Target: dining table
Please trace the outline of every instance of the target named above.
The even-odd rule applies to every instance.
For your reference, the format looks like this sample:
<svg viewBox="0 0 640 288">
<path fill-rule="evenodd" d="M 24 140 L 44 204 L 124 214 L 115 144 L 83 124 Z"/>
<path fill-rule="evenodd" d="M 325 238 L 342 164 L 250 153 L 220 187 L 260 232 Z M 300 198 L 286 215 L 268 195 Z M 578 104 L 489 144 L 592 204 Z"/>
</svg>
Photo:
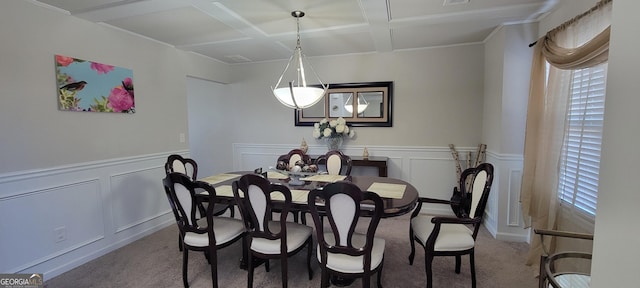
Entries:
<svg viewBox="0 0 640 288">
<path fill-rule="evenodd" d="M 305 177 L 289 175 L 286 171 L 281 172 L 269 170 L 263 173 L 260 168 L 255 171 L 237 171 L 213 175 L 198 180 L 206 182 L 213 186 L 216 191 L 216 202 L 224 204 L 235 204 L 232 188 L 232 183 L 245 174 L 259 174 L 269 179 L 271 183 L 275 183 L 287 186 L 291 192 L 292 196 L 291 210 L 297 210 L 303 212 L 309 212 L 308 197 L 309 191 L 321 188 L 330 183 L 340 181 L 349 181 L 355 184 L 363 191 L 370 191 L 379 195 L 383 203 L 383 218 L 395 217 L 411 212 L 416 206 L 419 194 L 416 188 L 406 181 L 400 179 L 377 176 L 351 176 L 331 175 L 319 173 L 314 175 L 305 175 Z M 330 283 L 341 287 L 350 285 L 354 280 L 333 275 Z M 361 206 L 361 215 L 367 217 L 373 205 L 365 202 Z M 239 264 L 241 269 L 247 269 L 247 262 L 244 255 Z M 254 267 L 260 265 L 264 261 L 255 261 Z M 272 198 L 275 206 L 279 202 Z"/>
<path fill-rule="evenodd" d="M 363 191 L 370 191 L 376 193 L 381 197 L 383 204 L 383 210 L 382 217 L 385 218 L 403 215 L 413 210 L 416 206 L 419 194 L 415 187 L 406 181 L 399 179 L 387 177 L 373 176 L 348 176 L 320 174 L 299 178 L 303 184 L 299 185 L 290 184 L 293 178 L 288 175 L 274 171 L 268 171 L 261 174 L 266 176 L 271 182 L 287 186 L 290 190 L 292 194 L 292 204 L 291 209 L 306 212 L 309 210 L 307 196 L 310 190 L 321 188 L 332 182 L 341 181 L 349 181 L 356 185 Z M 255 174 L 255 171 L 236 171 L 212 175 L 198 180 L 206 182 L 213 186 L 216 190 L 217 202 L 225 204 L 235 204 L 232 188 L 232 183 L 237 180 L 243 175 L 248 174 Z M 361 212 L 366 217 L 369 206 L 366 203 L 361 206 Z"/>
</svg>

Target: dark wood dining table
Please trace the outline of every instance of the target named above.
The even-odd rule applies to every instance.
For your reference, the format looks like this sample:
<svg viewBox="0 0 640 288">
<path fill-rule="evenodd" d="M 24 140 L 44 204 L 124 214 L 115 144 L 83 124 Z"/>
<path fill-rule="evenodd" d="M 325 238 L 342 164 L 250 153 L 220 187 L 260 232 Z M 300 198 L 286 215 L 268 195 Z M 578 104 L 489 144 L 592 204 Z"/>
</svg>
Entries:
<svg viewBox="0 0 640 288">
<path fill-rule="evenodd" d="M 349 181 L 357 185 L 362 191 L 366 191 L 373 183 L 396 184 L 405 185 L 405 190 L 400 199 L 382 197 L 384 206 L 383 211 L 383 218 L 399 216 L 408 213 L 413 210 L 416 205 L 418 197 L 418 191 L 413 185 L 403 180 L 394 178 L 374 176 L 347 176 L 344 181 Z M 292 190 L 311 190 L 325 186 L 329 182 L 305 181 L 305 185 L 289 185 L 289 179 L 284 179 L 268 178 L 273 183 L 278 183 L 286 186 Z M 238 177 L 211 184 L 213 187 L 229 186 L 241 176 L 245 174 L 254 174 L 254 171 L 237 171 L 235 172 L 229 172 L 224 174 L 229 174 L 238 175 Z M 303 211 L 308 211 L 308 207 L 307 203 L 296 202 L 292 202 L 292 209 Z M 231 204 L 235 202 L 233 198 L 227 195 L 218 195 L 217 199 L 220 203 Z"/>
<path fill-rule="evenodd" d="M 348 176 L 342 181 L 349 181 L 357 185 L 363 191 L 367 191 L 373 183 L 396 184 L 405 185 L 405 190 L 400 199 L 381 197 L 383 201 L 383 218 L 399 216 L 411 212 L 415 207 L 419 196 L 416 188 L 412 185 L 404 180 L 386 177 L 374 176 Z M 282 177 L 272 178 L 267 177 L 273 183 L 278 183 L 286 186 L 291 190 L 305 190 L 309 191 L 329 184 L 328 182 L 310 181 L 305 181 L 303 185 L 290 185 L 290 178 L 284 179 L 279 179 Z M 230 186 L 244 174 L 257 174 L 253 171 L 237 171 L 233 172 L 224 173 L 224 176 L 237 175 L 236 177 L 210 184 L 215 187 L 221 188 L 225 186 Z M 235 204 L 234 198 L 227 193 L 221 193 L 217 191 L 217 202 L 225 204 Z M 350 285 L 354 280 L 335 276 L 330 280 L 334 285 L 342 287 Z M 298 210 L 304 212 L 309 212 L 309 207 L 306 201 L 296 201 L 292 203 L 292 210 Z M 240 262 L 240 269 L 246 269 L 247 265 L 244 255 Z M 361 216 L 367 216 L 368 207 L 363 207 L 361 211 Z M 253 265 L 260 265 L 263 261 L 256 261 Z M 263 177 L 269 173 L 262 173 Z"/>
</svg>

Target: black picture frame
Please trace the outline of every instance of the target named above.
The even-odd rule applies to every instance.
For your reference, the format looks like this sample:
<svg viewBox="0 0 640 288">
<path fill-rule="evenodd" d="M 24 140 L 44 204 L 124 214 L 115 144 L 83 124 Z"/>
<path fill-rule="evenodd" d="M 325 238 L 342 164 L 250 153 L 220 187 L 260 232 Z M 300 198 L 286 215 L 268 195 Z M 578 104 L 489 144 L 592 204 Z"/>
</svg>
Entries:
<svg viewBox="0 0 640 288">
<path fill-rule="evenodd" d="M 312 107 L 306 109 L 294 109 L 294 116 L 295 126 L 312 126 L 324 118 L 335 119 L 342 116 L 350 126 L 357 127 L 392 127 L 392 123 L 393 81 L 381 81 L 379 82 L 341 83 L 331 84 L 322 100 Z M 360 113 L 356 111 L 347 111 L 343 109 L 345 97 L 351 97 L 346 100 L 351 104 L 357 97 L 363 97 L 363 95 L 371 95 L 371 99 L 367 109 Z"/>
</svg>

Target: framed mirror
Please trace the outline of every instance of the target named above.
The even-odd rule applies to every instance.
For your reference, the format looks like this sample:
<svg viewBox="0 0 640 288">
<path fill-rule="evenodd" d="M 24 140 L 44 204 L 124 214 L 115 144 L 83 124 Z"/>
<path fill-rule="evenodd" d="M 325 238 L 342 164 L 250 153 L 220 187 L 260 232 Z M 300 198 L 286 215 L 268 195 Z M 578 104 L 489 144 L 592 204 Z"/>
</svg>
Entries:
<svg viewBox="0 0 640 288">
<path fill-rule="evenodd" d="M 320 102 L 308 108 L 294 110 L 295 126 L 311 126 L 324 118 L 334 118 L 343 117 L 351 126 L 360 127 L 370 126 L 371 127 L 392 127 L 392 104 L 393 82 L 374 82 L 330 84 L 326 94 Z"/>
</svg>

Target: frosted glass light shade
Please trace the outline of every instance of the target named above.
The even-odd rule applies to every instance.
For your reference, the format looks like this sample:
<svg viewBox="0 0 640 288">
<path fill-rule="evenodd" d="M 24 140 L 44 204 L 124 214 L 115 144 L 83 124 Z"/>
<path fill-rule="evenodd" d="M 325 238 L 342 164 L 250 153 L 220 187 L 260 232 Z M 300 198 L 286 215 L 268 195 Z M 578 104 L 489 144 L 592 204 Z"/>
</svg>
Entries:
<svg viewBox="0 0 640 288">
<path fill-rule="evenodd" d="M 302 52 L 300 41 L 300 30 L 299 19 L 306 14 L 301 11 L 294 11 L 290 14 L 296 19 L 297 29 L 297 40 L 295 49 L 284 70 L 280 76 L 276 84 L 272 89 L 274 96 L 284 105 L 290 108 L 298 109 L 302 109 L 310 107 L 319 102 L 323 97 L 328 89 L 328 85 L 323 84 L 319 77 Z M 309 83 L 318 83 L 315 88 L 312 84 L 308 85 L 307 76 L 305 73 L 305 66 L 311 71 L 308 73 L 316 78 Z M 280 86 L 281 82 L 284 85 Z"/>
<path fill-rule="evenodd" d="M 281 87 L 273 90 L 274 96 L 284 105 L 290 108 L 301 109 L 307 108 L 312 106 L 318 102 L 322 99 L 325 93 L 325 89 L 313 87 Z M 291 95 L 291 90 L 293 90 L 293 95 Z"/>
<path fill-rule="evenodd" d="M 358 104 L 357 109 L 357 114 L 359 114 L 366 110 L 368 104 Z M 353 113 L 353 105 L 349 104 L 346 104 L 344 107 L 347 112 L 352 113 Z"/>
</svg>

